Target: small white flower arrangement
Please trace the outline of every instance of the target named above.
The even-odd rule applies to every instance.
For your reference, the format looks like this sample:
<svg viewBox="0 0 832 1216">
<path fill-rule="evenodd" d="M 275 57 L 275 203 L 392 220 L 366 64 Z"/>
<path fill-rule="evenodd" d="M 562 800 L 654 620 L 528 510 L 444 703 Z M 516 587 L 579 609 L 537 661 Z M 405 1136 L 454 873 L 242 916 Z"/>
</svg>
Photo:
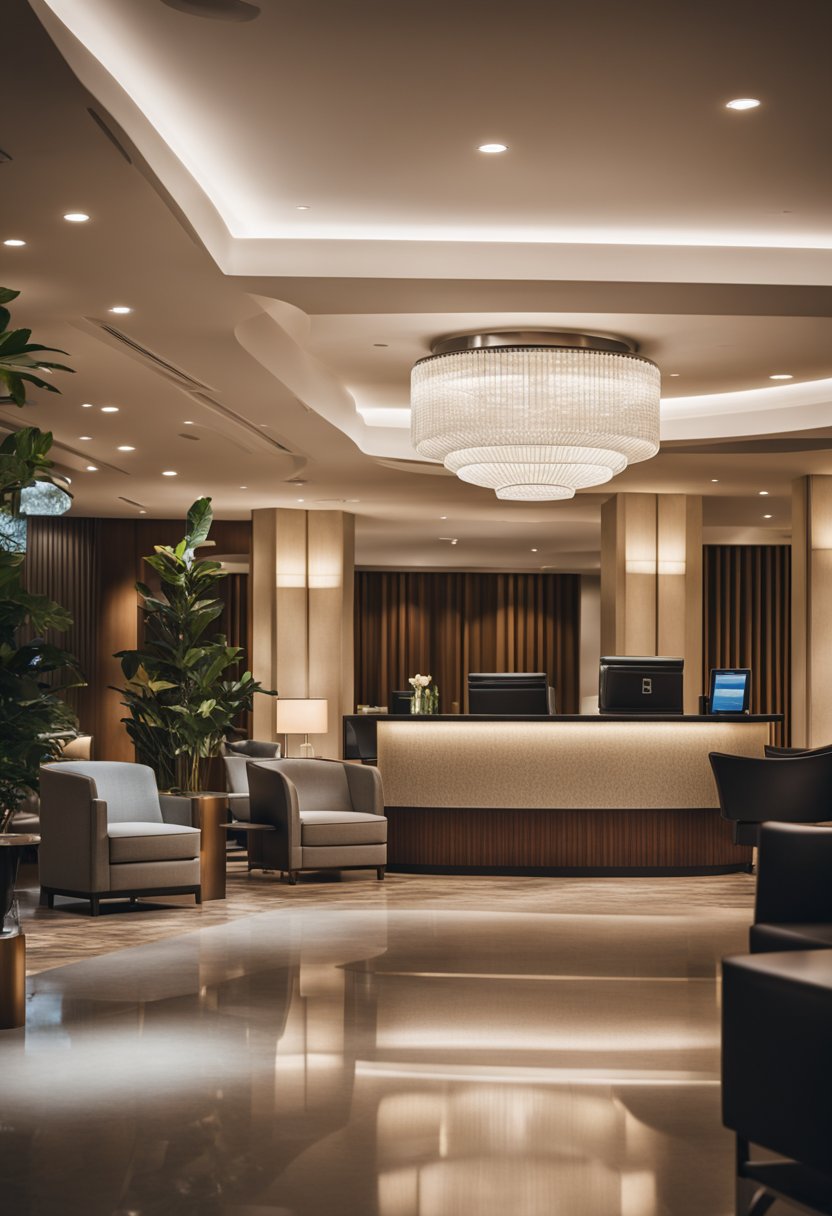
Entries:
<svg viewBox="0 0 832 1216">
<path fill-rule="evenodd" d="M 414 691 L 413 699 L 411 705 L 411 712 L 415 714 L 434 714 L 438 711 L 439 691 L 437 687 L 429 688 L 433 676 L 417 674 L 407 680 Z"/>
</svg>

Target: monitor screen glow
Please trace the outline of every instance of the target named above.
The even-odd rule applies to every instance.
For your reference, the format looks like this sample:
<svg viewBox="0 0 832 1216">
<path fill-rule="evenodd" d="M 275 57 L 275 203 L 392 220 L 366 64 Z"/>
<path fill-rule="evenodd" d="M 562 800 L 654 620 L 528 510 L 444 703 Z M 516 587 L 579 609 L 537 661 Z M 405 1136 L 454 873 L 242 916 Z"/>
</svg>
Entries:
<svg viewBox="0 0 832 1216">
<path fill-rule="evenodd" d="M 711 672 L 711 682 L 709 702 L 709 712 L 714 714 L 719 713 L 743 713 L 748 711 L 750 687 L 750 669 L 716 669 Z"/>
</svg>

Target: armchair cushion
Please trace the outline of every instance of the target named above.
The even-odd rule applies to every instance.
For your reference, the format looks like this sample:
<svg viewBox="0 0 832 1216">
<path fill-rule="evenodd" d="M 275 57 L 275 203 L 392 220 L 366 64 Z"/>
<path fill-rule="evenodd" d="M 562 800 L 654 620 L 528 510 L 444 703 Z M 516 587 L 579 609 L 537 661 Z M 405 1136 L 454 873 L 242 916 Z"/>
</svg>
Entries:
<svg viewBox="0 0 832 1216">
<path fill-rule="evenodd" d="M 306 811 L 326 811 L 353 812 L 353 803 L 344 764 L 336 762 L 310 759 L 282 760 L 280 770 L 296 787 L 300 806 Z"/>
<path fill-rule="evenodd" d="M 263 759 L 270 758 L 279 758 L 281 754 L 281 745 L 276 742 L 272 742 L 252 740 L 246 740 L 237 742 L 225 742 L 224 747 L 226 755 L 238 755 L 246 757 Z"/>
<path fill-rule="evenodd" d="M 198 829 L 173 824 L 140 822 L 120 822 L 108 825 L 109 851 L 111 864 L 194 859 L 199 856 L 200 834 Z"/>
<path fill-rule="evenodd" d="M 301 842 L 303 847 L 327 847 L 341 845 L 385 844 L 387 840 L 387 819 L 382 816 L 350 811 L 310 811 L 305 809 L 300 810 L 301 830 Z"/>
</svg>

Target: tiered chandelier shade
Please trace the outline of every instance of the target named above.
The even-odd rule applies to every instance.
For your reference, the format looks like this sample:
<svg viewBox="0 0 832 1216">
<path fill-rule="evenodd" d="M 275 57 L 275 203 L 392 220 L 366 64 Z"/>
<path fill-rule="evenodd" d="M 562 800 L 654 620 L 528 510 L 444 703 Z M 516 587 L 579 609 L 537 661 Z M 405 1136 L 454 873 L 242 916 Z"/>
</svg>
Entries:
<svg viewBox="0 0 832 1216">
<path fill-rule="evenodd" d="M 419 361 L 412 371 L 411 438 L 418 455 L 441 462 L 464 481 L 494 489 L 500 499 L 537 500 L 572 498 L 576 490 L 605 483 L 631 463 L 654 457 L 659 447 L 660 372 L 652 362 L 633 353 L 624 340 L 546 333 L 533 335 L 535 343 L 517 343 L 518 335 L 480 335 L 448 340 L 440 346 L 462 345 Z"/>
</svg>

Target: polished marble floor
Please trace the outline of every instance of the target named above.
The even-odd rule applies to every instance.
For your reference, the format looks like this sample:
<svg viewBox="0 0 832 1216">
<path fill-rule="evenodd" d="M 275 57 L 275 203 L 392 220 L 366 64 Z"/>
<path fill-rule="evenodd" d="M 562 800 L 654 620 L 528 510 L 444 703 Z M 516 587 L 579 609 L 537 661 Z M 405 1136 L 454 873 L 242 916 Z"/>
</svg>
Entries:
<svg viewBox="0 0 832 1216">
<path fill-rule="evenodd" d="M 181 904 L 112 910 L 96 922 L 72 912 L 39 910 L 23 895 L 24 926 L 40 962 L 30 980 L 27 1030 L 0 1034 L 0 1212 L 31 1216 L 550 1216 L 727 1216 L 733 1211 L 733 1144 L 719 1121 L 719 959 L 745 948 L 754 885 L 749 876 L 654 880 L 390 878 L 383 884 L 356 875 L 343 882 L 306 881 L 296 888 L 249 877 L 240 869 L 231 876 L 228 901 L 198 909 Z M 65 966 L 46 947 L 51 935 L 65 942 Z"/>
</svg>

